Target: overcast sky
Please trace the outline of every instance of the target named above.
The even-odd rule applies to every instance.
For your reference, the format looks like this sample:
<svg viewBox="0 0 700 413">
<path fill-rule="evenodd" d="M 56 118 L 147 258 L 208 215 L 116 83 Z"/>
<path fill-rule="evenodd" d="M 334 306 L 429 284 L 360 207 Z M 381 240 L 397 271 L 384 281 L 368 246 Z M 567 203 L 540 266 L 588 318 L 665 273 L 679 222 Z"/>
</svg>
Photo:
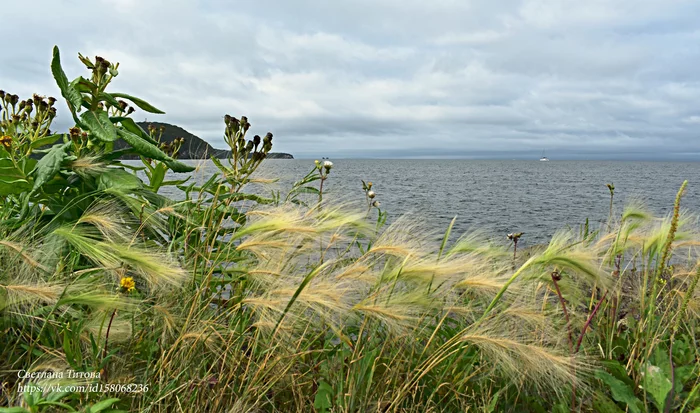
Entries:
<svg viewBox="0 0 700 413">
<path fill-rule="evenodd" d="M 700 1 L 694 0 L 429 0 L 358 0 L 354 1 L 308 0 L 202 1 L 188 0 L 35 0 L 3 2 L 0 13 L 5 41 L 0 54 L 0 88 L 27 97 L 34 93 L 58 95 L 49 68 L 52 45 L 59 45 L 69 80 L 87 73 L 77 59 L 78 52 L 120 63 L 120 73 L 111 89 L 141 96 L 166 112 L 166 116 L 135 113 L 137 121 L 146 118 L 176 124 L 222 148 L 223 114 L 248 115 L 254 133 L 274 132 L 275 151 L 291 152 L 298 157 L 475 157 L 506 158 L 539 157 L 545 147 L 550 158 L 635 158 L 700 159 Z M 69 127 L 70 117 L 61 109 L 59 126 Z"/>
</svg>

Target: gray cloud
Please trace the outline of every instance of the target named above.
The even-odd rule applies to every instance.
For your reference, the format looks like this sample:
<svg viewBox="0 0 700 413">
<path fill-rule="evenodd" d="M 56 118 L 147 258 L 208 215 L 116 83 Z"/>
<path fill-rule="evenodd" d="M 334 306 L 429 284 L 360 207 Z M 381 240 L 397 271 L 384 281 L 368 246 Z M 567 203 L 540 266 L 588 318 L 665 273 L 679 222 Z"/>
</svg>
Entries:
<svg viewBox="0 0 700 413">
<path fill-rule="evenodd" d="M 120 74 L 112 88 L 141 96 L 167 112 L 163 117 L 137 113 L 137 117 L 175 123 L 221 147 L 221 120 L 224 113 L 249 116 L 255 133 L 275 132 L 277 150 L 304 156 L 390 156 L 536 157 L 544 146 L 552 158 L 650 157 L 696 159 L 700 150 L 700 74 L 696 71 L 700 61 L 700 3 L 693 0 L 593 0 L 582 3 L 570 0 L 508 0 L 503 2 L 436 0 L 428 3 L 411 0 L 359 0 L 351 2 L 247 0 L 233 3 L 221 0 L 117 0 L 88 2 L 36 0 L 30 9 L 15 2 L 3 6 L 4 33 L 16 33 L 16 41 L 5 43 L 0 61 L 1 88 L 26 96 L 34 92 L 58 95 L 48 68 L 52 44 L 59 44 L 69 78 L 85 73 L 76 58 L 78 52 L 120 62 Z M 71 126 L 65 112 L 60 112 L 59 127 Z"/>
</svg>

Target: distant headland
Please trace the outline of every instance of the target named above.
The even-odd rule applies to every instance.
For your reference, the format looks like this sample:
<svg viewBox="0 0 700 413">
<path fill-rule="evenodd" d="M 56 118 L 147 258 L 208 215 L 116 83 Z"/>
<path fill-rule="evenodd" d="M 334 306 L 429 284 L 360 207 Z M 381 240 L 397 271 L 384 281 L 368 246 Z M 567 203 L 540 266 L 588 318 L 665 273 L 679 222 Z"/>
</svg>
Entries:
<svg viewBox="0 0 700 413">
<path fill-rule="evenodd" d="M 197 136 L 178 126 L 161 122 L 152 122 L 137 122 L 138 125 L 146 131 L 150 125 L 158 129 L 164 128 L 160 141 L 164 143 L 170 143 L 177 138 L 184 138 L 184 142 L 178 153 L 178 159 L 204 159 L 212 157 L 219 158 L 225 158 L 230 155 L 230 150 L 217 149 L 213 148 L 210 144 Z M 267 159 L 294 159 L 291 154 L 270 152 L 267 156 Z M 115 142 L 114 149 L 121 149 L 129 147 L 125 142 L 120 139 Z M 124 159 L 138 159 L 138 155 L 126 155 Z"/>
</svg>

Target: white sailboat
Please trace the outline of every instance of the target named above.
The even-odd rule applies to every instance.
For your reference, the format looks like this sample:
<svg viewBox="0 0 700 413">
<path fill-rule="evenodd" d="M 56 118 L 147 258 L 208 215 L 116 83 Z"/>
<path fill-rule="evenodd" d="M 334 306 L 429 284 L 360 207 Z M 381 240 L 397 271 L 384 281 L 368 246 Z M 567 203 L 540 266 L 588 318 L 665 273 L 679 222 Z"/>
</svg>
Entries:
<svg viewBox="0 0 700 413">
<path fill-rule="evenodd" d="M 544 149 L 542 155 L 540 159 L 541 162 L 546 162 L 550 160 L 545 156 L 545 151 Z"/>
</svg>

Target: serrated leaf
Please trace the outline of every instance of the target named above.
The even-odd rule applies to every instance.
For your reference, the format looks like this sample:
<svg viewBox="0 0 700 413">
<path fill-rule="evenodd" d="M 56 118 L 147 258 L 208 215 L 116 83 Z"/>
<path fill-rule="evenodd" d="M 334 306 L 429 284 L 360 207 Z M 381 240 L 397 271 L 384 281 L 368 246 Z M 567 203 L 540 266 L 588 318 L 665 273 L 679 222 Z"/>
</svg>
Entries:
<svg viewBox="0 0 700 413">
<path fill-rule="evenodd" d="M 114 142 L 117 138 L 117 134 L 116 129 L 110 120 L 106 111 L 89 111 L 82 114 L 80 118 L 89 131 L 93 134 L 100 140 L 104 142 Z"/>
<path fill-rule="evenodd" d="M 111 95 L 116 98 L 121 98 L 129 100 L 135 104 L 139 108 L 147 112 L 158 114 L 163 114 L 166 113 L 156 108 L 147 102 L 141 99 L 127 94 L 121 93 L 112 93 Z"/>
<path fill-rule="evenodd" d="M 623 382 L 617 379 L 608 373 L 600 370 L 595 372 L 595 376 L 606 384 L 612 393 L 613 399 L 626 405 L 631 413 L 641 413 L 640 405 L 643 403 L 634 395 L 633 390 Z"/>
<path fill-rule="evenodd" d="M 60 53 L 58 47 L 54 45 L 53 52 L 53 56 L 51 64 L 51 70 L 54 77 L 63 97 L 68 101 L 71 111 L 78 111 L 82 102 L 82 96 L 69 82 L 61 66 L 60 57 Z"/>
</svg>

